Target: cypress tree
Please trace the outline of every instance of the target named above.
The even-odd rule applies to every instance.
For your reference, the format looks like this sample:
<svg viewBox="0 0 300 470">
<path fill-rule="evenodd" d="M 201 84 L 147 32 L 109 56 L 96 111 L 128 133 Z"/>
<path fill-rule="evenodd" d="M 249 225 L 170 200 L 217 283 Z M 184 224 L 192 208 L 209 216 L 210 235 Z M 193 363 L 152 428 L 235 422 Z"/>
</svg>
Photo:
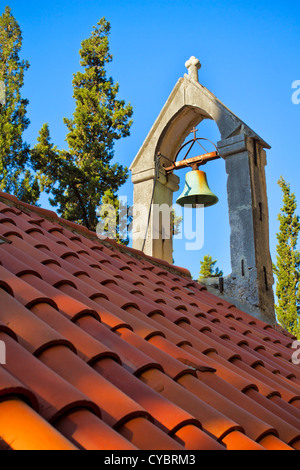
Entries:
<svg viewBox="0 0 300 470">
<path fill-rule="evenodd" d="M 279 231 L 277 234 L 277 244 L 276 248 L 277 252 L 276 261 L 276 265 L 273 265 L 273 269 L 276 276 L 276 302 L 275 309 L 278 322 L 288 331 L 299 338 L 300 336 L 300 291 L 299 287 L 300 265 L 300 253 L 297 249 L 297 244 L 300 227 L 300 217 L 296 214 L 297 204 L 295 194 L 291 192 L 290 185 L 281 177 L 278 182 L 283 194 L 283 206 L 278 216 L 279 224 Z"/>
<path fill-rule="evenodd" d="M 30 66 L 27 60 L 21 60 L 19 55 L 22 47 L 22 34 L 19 25 L 9 9 L 8 5 L 0 18 L 0 75 L 1 91 L 0 114 L 0 189 L 5 192 L 16 195 L 20 199 L 26 202 L 35 203 L 39 196 L 39 186 L 37 180 L 32 176 L 28 166 L 29 152 L 29 147 L 27 143 L 23 141 L 23 133 L 28 128 L 30 121 L 26 116 L 28 100 L 21 97 L 21 90 L 24 84 L 24 75 Z"/>
<path fill-rule="evenodd" d="M 203 279 L 211 277 L 223 277 L 223 272 L 217 267 L 216 269 L 215 266 L 218 260 L 213 260 L 211 256 L 206 254 L 201 262 L 200 260 L 200 264 L 201 266 L 198 281 L 200 281 Z"/>
<path fill-rule="evenodd" d="M 73 86 L 76 106 L 72 119 L 63 119 L 68 129 L 66 140 L 68 144 L 68 150 L 58 150 L 51 142 L 49 129 L 47 123 L 43 126 L 39 134 L 38 143 L 32 151 L 32 160 L 34 168 L 39 172 L 39 176 L 43 189 L 51 195 L 50 202 L 64 218 L 84 225 L 91 230 L 95 230 L 98 222 L 96 211 L 102 200 L 103 196 L 109 194 L 110 200 L 116 200 L 119 187 L 124 184 L 128 176 L 128 170 L 118 163 L 110 164 L 114 154 L 114 144 L 116 140 L 129 135 L 131 125 L 132 107 L 117 99 L 119 85 L 114 83 L 112 78 L 107 78 L 106 65 L 112 61 L 112 56 L 109 52 L 108 36 L 110 31 L 110 23 L 103 18 L 93 28 L 91 36 L 82 42 L 80 53 L 82 70 L 74 75 Z"/>
</svg>

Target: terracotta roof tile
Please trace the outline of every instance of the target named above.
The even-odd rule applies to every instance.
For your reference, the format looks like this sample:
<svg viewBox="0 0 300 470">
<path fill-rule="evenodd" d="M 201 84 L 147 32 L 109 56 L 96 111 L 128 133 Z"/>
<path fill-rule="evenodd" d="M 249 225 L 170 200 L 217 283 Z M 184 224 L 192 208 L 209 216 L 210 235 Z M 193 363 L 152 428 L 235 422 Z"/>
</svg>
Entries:
<svg viewBox="0 0 300 470">
<path fill-rule="evenodd" d="M 25 402 L 30 404 L 33 409 L 38 410 L 38 402 L 35 396 L 30 389 L 29 389 L 22 383 L 8 372 L 2 368 L 0 370 L 0 394 L 1 402 L 12 397 L 17 397 L 21 398 Z M 3 338 L 3 334 L 0 334 L 0 337 Z"/>
<path fill-rule="evenodd" d="M 82 450 L 127 450 L 138 450 L 136 447 L 96 416 L 85 409 L 77 409 L 58 420 L 55 424 L 56 429 L 69 439 L 75 446 Z"/>
<path fill-rule="evenodd" d="M 125 341 L 116 334 L 111 331 L 105 326 L 93 318 L 85 316 L 77 320 L 76 324 L 78 325 L 91 336 L 101 342 L 102 342 L 118 355 L 121 359 L 123 366 L 133 374 L 137 376 L 146 370 L 155 368 L 163 371 L 162 366 L 151 358 Z"/>
<path fill-rule="evenodd" d="M 10 398 L 5 401 L 0 403 L 0 432 L 2 440 L 9 444 L 12 449 L 17 450 L 50 450 L 54 449 L 59 450 L 76 450 L 76 447 L 69 442 L 63 435 L 56 430 L 39 415 L 22 401 L 15 398 Z"/>
<path fill-rule="evenodd" d="M 300 368 L 291 362 L 294 337 L 277 325 L 269 325 L 241 311 L 232 304 L 209 293 L 204 286 L 192 280 L 188 271 L 150 257 L 129 247 L 123 247 L 108 239 L 100 241 L 95 234 L 85 228 L 61 219 L 53 212 L 24 204 L 12 196 L 0 192 L 0 258 L 0 339 L 6 347 L 6 364 L 0 365 L 0 444 L 13 449 L 166 450 L 300 449 Z"/>
<path fill-rule="evenodd" d="M 156 370 L 152 370 L 142 373 L 141 380 L 149 386 L 160 393 L 166 398 L 185 410 L 191 414 L 199 420 L 204 430 L 205 430 L 216 438 L 220 443 L 226 435 L 235 430 L 243 432 L 243 428 L 239 424 L 223 414 L 199 398 L 166 375 Z"/>
<path fill-rule="evenodd" d="M 5 367 L 9 374 L 13 377 L 18 377 L 23 386 L 21 390 L 22 394 L 27 395 L 23 393 L 23 388 L 34 397 L 34 409 L 39 411 L 42 416 L 49 421 L 53 422 L 62 416 L 79 407 L 88 409 L 98 416 L 102 416 L 99 407 L 78 390 L 46 367 L 36 358 L 10 338 L 1 336 L 1 339 L 4 340 L 7 348 L 7 363 Z M 20 392 L 12 394 L 21 397 Z M 4 372 L 1 367 L 1 377 Z M 6 389 L 11 389 L 11 386 Z"/>
<path fill-rule="evenodd" d="M 43 352 L 39 357 L 42 362 L 58 374 L 91 399 L 101 410 L 102 416 L 105 422 L 111 426 L 117 428 L 134 418 L 142 416 L 151 420 L 151 416 L 140 406 L 117 388 L 112 385 L 91 367 L 85 363 L 67 348 L 63 346 L 57 346 Z"/>
<path fill-rule="evenodd" d="M 125 438 L 133 443 L 139 450 L 152 450 L 153 448 L 156 450 L 185 450 L 182 444 L 157 427 L 148 420 L 141 417 L 137 417 L 129 421 L 118 429 L 119 433 Z"/>
<path fill-rule="evenodd" d="M 74 350 L 73 344 L 69 342 L 54 329 L 53 329 L 40 320 L 8 293 L 1 289 L 0 292 L 0 301 L 1 305 L 5 305 L 5 309 L 1 308 L 0 317 L 1 321 L 12 329 L 16 334 L 18 339 L 27 350 L 36 355 L 41 351 L 55 344 L 64 344 Z M 18 287 L 13 283 L 12 283 L 13 287 Z M 17 278 L 18 281 L 22 282 Z"/>
<path fill-rule="evenodd" d="M 189 424 L 201 428 L 200 422 L 191 415 L 164 398 L 159 393 L 148 387 L 136 377 L 131 374 L 119 365 L 109 359 L 105 360 L 101 360 L 92 367 L 125 393 L 146 409 L 154 419 L 158 426 L 171 435 L 175 434 L 179 429 Z"/>
</svg>

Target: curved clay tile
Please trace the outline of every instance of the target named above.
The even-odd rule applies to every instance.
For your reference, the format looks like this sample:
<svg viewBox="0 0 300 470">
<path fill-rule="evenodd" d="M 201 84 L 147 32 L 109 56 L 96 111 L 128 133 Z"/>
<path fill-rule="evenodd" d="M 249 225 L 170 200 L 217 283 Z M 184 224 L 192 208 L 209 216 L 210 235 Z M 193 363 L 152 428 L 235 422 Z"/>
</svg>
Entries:
<svg viewBox="0 0 300 470">
<path fill-rule="evenodd" d="M 55 428 L 77 447 L 82 450 L 99 450 L 104 451 L 108 450 L 129 451 L 139 450 L 136 447 L 92 413 L 85 409 L 81 408 L 82 409 L 77 409 L 64 416 L 55 423 Z"/>
<path fill-rule="evenodd" d="M 112 427 L 117 428 L 134 417 L 142 416 L 151 420 L 151 416 L 144 409 L 92 369 L 93 368 L 86 364 L 72 352 L 67 348 L 63 346 L 57 346 L 42 353 L 39 358 L 42 362 L 91 399 L 101 410 L 103 420 Z"/>
<path fill-rule="evenodd" d="M 90 335 L 102 343 L 102 342 L 118 355 L 126 368 L 128 370 L 133 374 L 137 376 L 143 371 L 154 368 L 161 370 L 163 369 L 160 363 L 156 362 L 151 358 L 142 352 L 141 350 L 134 347 L 125 341 L 116 334 L 111 331 L 105 326 L 93 318 L 85 316 L 76 321 L 79 326 Z"/>
<path fill-rule="evenodd" d="M 77 448 L 57 431 L 37 413 L 24 403 L 15 398 L 0 403 L 0 432 L 1 436 L 10 446 L 14 450 L 58 450 L 62 451 L 71 450 L 76 450 Z"/>
<path fill-rule="evenodd" d="M 4 338 L 7 349 L 7 364 L 4 366 L 9 374 L 9 379 L 14 380 L 10 377 L 18 377 L 23 386 L 20 390 L 26 399 L 27 395 L 30 399 L 30 403 L 34 403 L 34 408 L 39 410 L 39 412 L 47 421 L 54 422 L 60 417 L 71 412 L 72 410 L 80 408 L 85 408 L 91 411 L 98 416 L 102 416 L 99 407 L 86 396 L 61 377 L 47 367 L 20 345 L 10 338 Z M 4 372 L 2 368 L 0 370 L 0 381 Z M 1 339 L 3 335 L 0 333 Z M 24 389 L 24 394 L 21 390 Z"/>
<path fill-rule="evenodd" d="M 0 438 L 14 448 L 67 448 L 121 450 L 188 450 L 207 449 L 222 450 L 300 449 L 300 368 L 292 360 L 294 336 L 277 326 L 270 325 L 242 311 L 232 304 L 208 292 L 206 287 L 191 279 L 187 270 L 175 267 L 108 239 L 101 241 L 90 230 L 59 218 L 55 213 L 22 203 L 14 197 L 0 193 L 0 235 L 5 238 L 0 246 L 0 340 L 6 348 L 7 365 L 0 365 Z M 10 423 L 6 418 L 10 412 L 12 418 Z M 33 431 L 25 434 L 27 427 Z"/>
</svg>

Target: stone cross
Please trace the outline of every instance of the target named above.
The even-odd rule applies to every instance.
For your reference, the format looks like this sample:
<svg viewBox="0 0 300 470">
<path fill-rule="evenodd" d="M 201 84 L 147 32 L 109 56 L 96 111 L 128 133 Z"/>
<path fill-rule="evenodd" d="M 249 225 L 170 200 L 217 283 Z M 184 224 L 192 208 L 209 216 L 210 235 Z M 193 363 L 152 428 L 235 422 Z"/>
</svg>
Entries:
<svg viewBox="0 0 300 470">
<path fill-rule="evenodd" d="M 199 82 L 198 75 L 198 71 L 201 67 L 201 64 L 199 60 L 193 56 L 191 56 L 189 60 L 185 63 L 185 67 L 188 69 L 188 73 L 190 77 L 191 78 L 197 82 Z"/>
</svg>

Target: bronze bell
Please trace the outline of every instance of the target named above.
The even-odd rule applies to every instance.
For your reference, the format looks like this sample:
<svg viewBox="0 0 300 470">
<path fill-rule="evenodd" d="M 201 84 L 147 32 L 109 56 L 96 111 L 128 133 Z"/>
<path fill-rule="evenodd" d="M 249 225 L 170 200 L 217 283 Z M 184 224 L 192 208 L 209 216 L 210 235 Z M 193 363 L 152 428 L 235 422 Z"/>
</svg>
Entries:
<svg viewBox="0 0 300 470">
<path fill-rule="evenodd" d="M 181 206 L 188 205 L 192 205 L 192 207 L 196 207 L 197 204 L 201 204 L 205 207 L 211 206 L 217 203 L 219 199 L 210 189 L 208 185 L 207 180 L 206 174 L 204 171 L 196 170 L 194 169 L 186 174 L 185 185 L 183 192 L 176 202 Z"/>
</svg>

